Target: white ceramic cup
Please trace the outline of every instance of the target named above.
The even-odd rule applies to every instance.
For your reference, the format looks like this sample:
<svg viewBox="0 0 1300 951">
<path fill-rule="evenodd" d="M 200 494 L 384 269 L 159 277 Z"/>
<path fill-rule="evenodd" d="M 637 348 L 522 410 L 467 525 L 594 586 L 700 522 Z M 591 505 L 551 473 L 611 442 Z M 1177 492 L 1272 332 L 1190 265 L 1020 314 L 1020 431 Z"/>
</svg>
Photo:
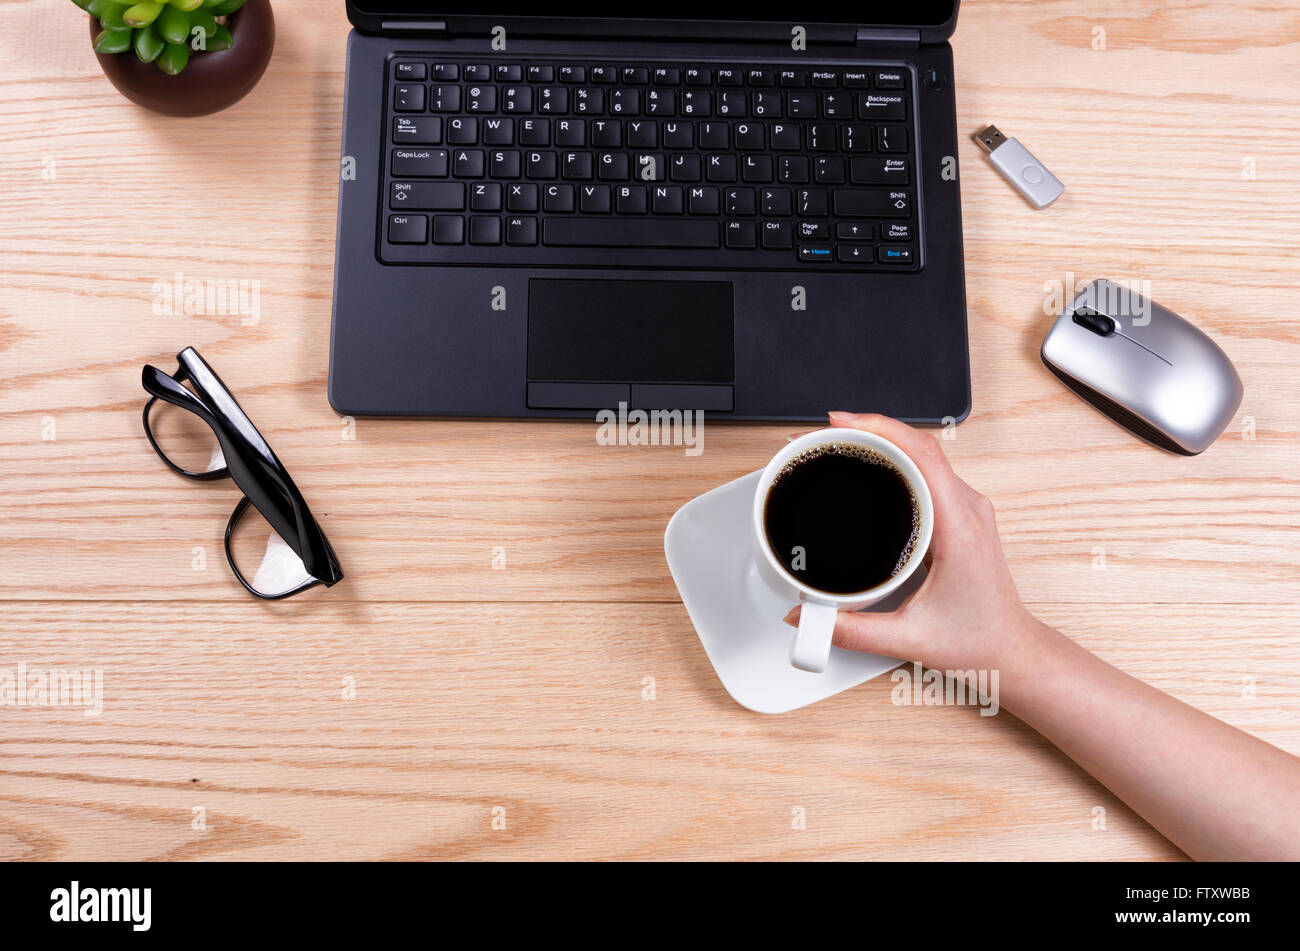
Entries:
<svg viewBox="0 0 1300 951">
<path fill-rule="evenodd" d="M 773 457 L 764 470 L 756 490 L 752 510 L 752 531 L 757 569 L 767 584 L 783 598 L 801 603 L 802 607 L 798 629 L 791 642 L 790 662 L 795 668 L 816 673 L 824 672 L 829 659 L 837 612 L 859 610 L 883 600 L 904 584 L 922 562 L 931 544 L 934 518 L 933 503 L 928 486 L 916 464 L 897 446 L 880 436 L 859 430 L 835 428 L 808 433 L 790 442 Z M 827 443 L 848 443 L 872 448 L 894 464 L 911 486 L 920 511 L 921 524 L 919 537 L 902 569 L 884 583 L 863 591 L 847 594 L 834 594 L 811 587 L 790 572 L 772 550 L 764 523 L 767 496 L 773 481 L 789 461 L 802 452 Z"/>
</svg>

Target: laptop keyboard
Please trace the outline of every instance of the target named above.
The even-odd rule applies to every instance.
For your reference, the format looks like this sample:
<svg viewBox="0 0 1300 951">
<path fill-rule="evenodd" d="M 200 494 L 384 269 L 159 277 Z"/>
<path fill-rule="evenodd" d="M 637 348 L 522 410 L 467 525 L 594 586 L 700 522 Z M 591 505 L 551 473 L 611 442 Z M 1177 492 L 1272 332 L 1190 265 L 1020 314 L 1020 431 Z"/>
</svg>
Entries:
<svg viewBox="0 0 1300 951">
<path fill-rule="evenodd" d="M 904 68 L 866 65 L 812 68 L 726 63 L 585 63 L 566 59 L 486 62 L 403 55 L 390 59 L 385 126 L 387 163 L 381 196 L 380 259 L 387 263 L 627 266 L 668 268 L 917 271 L 919 230 L 910 72 Z"/>
</svg>

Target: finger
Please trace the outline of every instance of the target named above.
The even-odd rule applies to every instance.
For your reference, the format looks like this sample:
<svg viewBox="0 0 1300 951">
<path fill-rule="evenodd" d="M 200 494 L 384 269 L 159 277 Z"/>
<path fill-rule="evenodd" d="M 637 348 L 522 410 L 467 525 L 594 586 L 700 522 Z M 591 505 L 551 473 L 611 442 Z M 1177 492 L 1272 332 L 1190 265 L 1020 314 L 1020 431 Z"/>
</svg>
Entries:
<svg viewBox="0 0 1300 951">
<path fill-rule="evenodd" d="M 832 412 L 829 416 L 832 427 L 858 429 L 884 437 L 896 445 L 914 461 L 930 489 L 936 515 L 932 551 L 941 556 L 950 548 L 949 527 L 956 521 L 953 517 L 967 500 L 977 494 L 953 470 L 937 439 L 898 420 L 875 414 L 859 414 Z"/>
<path fill-rule="evenodd" d="M 948 460 L 934 437 L 896 419 L 876 414 L 857 414 L 837 411 L 827 414 L 832 428 L 851 428 L 873 433 L 889 440 L 905 452 L 917 465 L 928 482 L 937 481 L 941 483 L 957 479 Z"/>
<path fill-rule="evenodd" d="M 837 616 L 833 636 L 833 645 L 858 652 L 909 657 L 910 639 L 900 611 L 887 612 L 840 612 Z M 783 620 L 789 625 L 797 627 L 800 615 L 800 607 L 796 606 Z"/>
</svg>

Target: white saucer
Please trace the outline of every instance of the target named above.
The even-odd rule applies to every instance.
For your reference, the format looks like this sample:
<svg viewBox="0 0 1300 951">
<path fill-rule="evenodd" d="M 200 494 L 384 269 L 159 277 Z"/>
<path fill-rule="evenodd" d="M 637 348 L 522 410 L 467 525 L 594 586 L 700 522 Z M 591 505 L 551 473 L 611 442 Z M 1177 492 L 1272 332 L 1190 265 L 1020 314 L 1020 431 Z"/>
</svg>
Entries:
<svg viewBox="0 0 1300 951">
<path fill-rule="evenodd" d="M 819 701 L 888 671 L 902 662 L 898 659 L 857 653 L 833 647 L 825 673 L 804 672 L 791 666 L 788 653 L 794 630 L 781 620 L 797 602 L 783 600 L 764 583 L 752 559 L 751 520 L 753 495 L 762 472 L 755 472 L 710 491 L 686 503 L 672 516 L 665 533 L 665 552 L 672 577 L 708 657 L 728 693 L 743 706 L 758 713 L 782 713 Z M 865 611 L 891 611 L 916 589 L 925 578 L 923 567 L 887 600 Z"/>
</svg>

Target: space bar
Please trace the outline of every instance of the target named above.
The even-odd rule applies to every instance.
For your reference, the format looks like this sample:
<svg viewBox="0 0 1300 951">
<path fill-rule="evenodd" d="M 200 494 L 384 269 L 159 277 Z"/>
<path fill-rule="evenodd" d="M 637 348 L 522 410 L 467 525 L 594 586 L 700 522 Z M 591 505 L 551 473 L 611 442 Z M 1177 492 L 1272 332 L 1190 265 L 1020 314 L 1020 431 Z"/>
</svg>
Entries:
<svg viewBox="0 0 1300 951">
<path fill-rule="evenodd" d="M 718 225 L 713 220 L 609 219 L 547 218 L 544 222 L 543 242 L 548 245 L 563 246 L 631 248 L 635 247 L 658 248 L 719 248 Z"/>
</svg>

